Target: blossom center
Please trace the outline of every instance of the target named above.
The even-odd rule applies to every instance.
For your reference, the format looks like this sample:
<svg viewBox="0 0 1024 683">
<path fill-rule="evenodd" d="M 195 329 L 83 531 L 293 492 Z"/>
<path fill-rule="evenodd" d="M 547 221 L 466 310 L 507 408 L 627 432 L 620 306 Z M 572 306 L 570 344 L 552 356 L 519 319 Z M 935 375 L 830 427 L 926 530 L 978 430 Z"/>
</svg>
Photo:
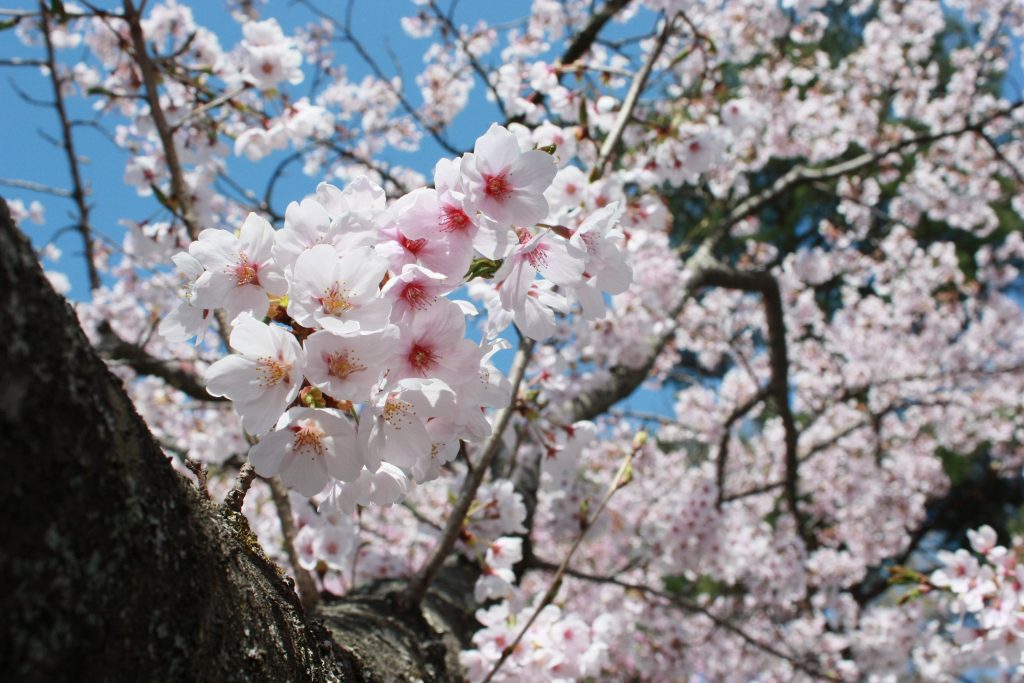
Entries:
<svg viewBox="0 0 1024 683">
<path fill-rule="evenodd" d="M 283 381 L 286 384 L 290 383 L 289 373 L 291 369 L 291 364 L 284 361 L 283 357 L 274 358 L 267 356 L 256 359 L 259 365 L 258 376 L 258 380 L 259 384 L 265 387 L 270 387 L 275 386 Z"/>
<path fill-rule="evenodd" d="M 431 347 L 422 345 L 417 343 L 412 346 L 408 355 L 408 360 L 410 364 L 421 376 L 425 376 L 432 369 L 437 366 L 438 362 L 437 355 Z"/>
<path fill-rule="evenodd" d="M 330 315 L 335 315 L 352 309 L 353 306 L 345 295 L 348 292 L 341 292 L 336 284 L 332 286 L 319 301 L 324 312 Z"/>
<path fill-rule="evenodd" d="M 440 219 L 440 226 L 443 231 L 447 232 L 462 231 L 466 229 L 470 222 L 468 215 L 459 207 L 449 205 L 445 205 L 442 210 L 443 214 Z"/>
<path fill-rule="evenodd" d="M 311 450 L 317 455 L 323 455 L 324 451 L 323 439 L 326 434 L 322 427 L 314 420 L 303 420 L 291 428 L 294 433 L 294 437 L 293 446 L 295 451 Z"/>
<path fill-rule="evenodd" d="M 399 233 L 399 241 L 402 247 L 414 255 L 416 255 L 426 246 L 427 240 L 424 238 L 412 240 L 408 239 L 405 235 Z"/>
<path fill-rule="evenodd" d="M 329 356 L 327 362 L 329 375 L 343 379 L 356 372 L 365 370 L 366 366 L 359 363 L 358 359 L 352 358 L 348 352 L 341 352 Z"/>
<path fill-rule="evenodd" d="M 401 297 L 408 305 L 415 309 L 421 310 L 426 308 L 430 305 L 431 300 L 423 286 L 417 283 L 411 283 L 406 286 L 402 292 Z"/>
<path fill-rule="evenodd" d="M 505 173 L 497 175 L 484 175 L 484 189 L 487 196 L 499 202 L 504 201 L 512 194 L 513 188 L 509 182 Z"/>
<path fill-rule="evenodd" d="M 242 254 L 234 267 L 234 272 L 237 286 L 242 286 L 250 284 L 259 284 L 258 275 L 259 264 L 250 262 L 247 256 Z"/>
<path fill-rule="evenodd" d="M 411 403 L 395 398 L 389 398 L 385 403 L 382 415 L 384 420 L 397 430 L 401 430 L 403 423 L 411 424 L 412 420 L 411 416 L 415 415 L 415 409 Z"/>
</svg>

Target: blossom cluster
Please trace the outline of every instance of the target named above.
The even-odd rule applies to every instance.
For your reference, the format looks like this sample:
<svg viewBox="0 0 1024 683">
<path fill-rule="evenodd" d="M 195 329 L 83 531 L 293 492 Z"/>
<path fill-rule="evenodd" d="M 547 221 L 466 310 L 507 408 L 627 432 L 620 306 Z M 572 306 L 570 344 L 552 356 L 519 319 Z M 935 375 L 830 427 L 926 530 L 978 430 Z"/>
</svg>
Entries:
<svg viewBox="0 0 1024 683">
<path fill-rule="evenodd" d="M 248 454 L 261 476 L 279 475 L 286 484 L 309 497 L 321 493 L 330 482 L 339 482 L 340 505 L 390 504 L 406 493 L 411 483 L 435 479 L 441 466 L 456 457 L 462 440 L 480 442 L 492 431 L 482 409 L 508 404 L 510 386 L 491 361 L 501 342 L 478 345 L 467 339 L 466 315 L 477 311 L 471 303 L 448 298 L 463 284 L 478 253 L 491 265 L 493 295 L 489 300 L 488 335 L 495 337 L 514 321 L 522 334 L 539 340 L 555 332 L 555 312 L 568 313 L 570 301 L 579 300 L 584 317 L 605 314 L 603 294 L 621 292 L 629 283 L 629 270 L 615 243 L 616 204 L 581 219 L 578 208 L 558 211 L 554 219 L 575 224 L 575 229 L 541 222 L 553 213 L 544 194 L 558 170 L 547 151 L 521 149 L 514 135 L 495 124 L 463 158 L 438 162 L 434 188 L 415 189 L 388 206 L 382 189 L 363 177 L 342 190 L 324 182 L 313 197 L 289 205 L 281 231 L 253 212 L 236 233 L 209 228 L 173 259 L 186 278 L 184 301 L 160 325 L 167 339 L 202 338 L 221 312 L 231 325 L 229 342 L 234 353 L 213 363 L 204 373 L 208 392 L 231 400 L 249 434 L 260 437 Z"/>
<path fill-rule="evenodd" d="M 491 680 L 500 681 L 565 681 L 577 680 L 599 673 L 609 646 L 606 632 L 612 620 L 608 615 L 589 624 L 576 615 L 564 613 L 556 604 L 543 607 L 524 638 L 516 645 L 508 659 Z M 522 626 L 535 610 L 528 604 L 514 611 L 510 602 L 506 601 L 477 611 L 476 618 L 484 627 L 473 636 L 474 649 L 462 651 L 459 662 L 465 667 L 467 678 L 472 681 L 484 680 L 504 651 L 512 645 Z"/>
<path fill-rule="evenodd" d="M 474 678 L 483 677 L 524 623 L 574 539 L 639 425 L 657 428 L 657 444 L 635 458 L 633 483 L 618 492 L 590 530 L 550 607 L 498 673 L 511 679 L 900 680 L 911 668 L 924 680 L 950 681 L 1002 653 L 1006 670 L 1020 659 L 1002 644 L 1015 627 L 977 628 L 1005 613 L 1014 579 L 982 550 L 975 586 L 956 596 L 954 640 L 921 600 L 897 606 L 870 596 L 879 565 L 908 551 L 952 488 L 944 454 L 986 453 L 1000 473 L 1017 475 L 1024 458 L 1024 324 L 1018 291 L 1024 250 L 1014 223 L 1024 212 L 1024 113 L 998 85 L 1024 26 L 1013 0 L 893 1 L 638 0 L 615 4 L 623 42 L 596 41 L 569 64 L 558 55 L 593 19 L 591 0 L 533 0 L 523 21 L 492 25 L 421 2 L 403 26 L 410 37 L 430 39 L 420 71 L 364 74 L 349 45 L 362 37 L 317 14 L 308 23 L 253 19 L 263 3 L 240 3 L 238 39 L 198 26 L 188 6 L 168 0 L 148 4 L 143 29 L 162 79 L 157 90 L 172 142 L 158 134 L 124 21 L 63 2 L 72 18 L 51 24 L 51 44 L 74 54 L 53 72 L 67 98 L 81 90 L 126 154 L 125 183 L 176 213 L 133 220 L 120 250 L 97 239 L 95 255 L 105 281 L 77 311 L 89 334 L 102 322 L 155 357 L 200 376 L 232 402 L 213 402 L 113 357 L 112 365 L 168 454 L 209 464 L 213 495 L 222 495 L 246 452 L 262 473 L 277 473 L 291 485 L 298 563 L 337 595 L 372 579 L 408 576 L 425 562 L 466 467 L 456 461 L 423 486 L 463 444 L 469 456 L 491 428 L 483 409 L 510 400 L 494 354 L 510 321 L 538 340 L 502 447 L 499 477 L 540 462 L 536 507 L 530 517 L 508 478 L 482 486 L 459 544 L 483 568 L 476 597 L 502 600 L 480 615 L 486 627 L 463 658 Z M 798 434 L 791 440 L 773 397 L 755 401 L 774 382 L 764 298 L 758 293 L 689 285 L 703 264 L 687 256 L 715 231 L 712 257 L 726 267 L 772 275 L 778 283 L 788 356 L 788 395 Z M 483 90 L 508 128 L 490 131 L 471 154 L 440 162 L 429 180 L 398 160 L 425 139 L 463 149 L 462 131 L 450 125 Z M 304 174 L 338 183 L 284 209 L 268 188 L 250 187 L 252 165 L 289 146 Z M 216 230 L 173 258 L 186 278 L 186 302 L 151 335 L 179 282 L 159 265 L 190 243 L 167 156 L 172 144 L 198 226 L 243 226 L 238 234 Z M 278 514 L 266 484 L 256 481 L 244 507 L 265 549 L 285 564 Z M 629 403 L 600 416 L 592 398 L 617 394 L 634 369 L 645 374 L 660 415 L 630 414 Z M 471 342 L 463 290 L 487 311 L 483 344 Z M 237 353 L 184 341 L 216 324 Z M 561 624 L 589 624 L 589 647 L 565 646 Z M 643 93 L 629 106 L 624 95 L 648 58 L 653 66 Z M 522 533 L 537 564 L 512 572 Z M 626 124 L 609 158 L 600 151 L 621 118 Z M 23 40 L 41 42 L 28 16 L 16 28 Z M 352 506 L 403 497 L 407 506 L 388 508 Z M 798 182 L 752 204 L 793 172 Z M 26 201 L 15 214 L 33 221 L 44 216 Z M 964 21 L 977 40 L 948 37 Z M 835 40 L 850 26 L 859 26 L 856 41 Z M 302 496 L 320 488 L 319 513 Z M 930 553 L 931 534 L 912 558 Z"/>
<path fill-rule="evenodd" d="M 1024 670 L 1024 566 L 1021 562 L 1024 540 L 1015 537 L 1009 548 L 1000 544 L 992 527 L 987 525 L 967 532 L 972 551 L 962 548 L 953 552 L 941 550 L 936 554 L 941 566 L 930 574 L 927 581 L 930 586 L 943 591 L 942 600 L 957 617 L 949 627 L 953 639 L 959 646 L 960 650 L 976 662 L 994 661 L 1003 669 L 1011 669 L 1019 673 Z"/>
</svg>

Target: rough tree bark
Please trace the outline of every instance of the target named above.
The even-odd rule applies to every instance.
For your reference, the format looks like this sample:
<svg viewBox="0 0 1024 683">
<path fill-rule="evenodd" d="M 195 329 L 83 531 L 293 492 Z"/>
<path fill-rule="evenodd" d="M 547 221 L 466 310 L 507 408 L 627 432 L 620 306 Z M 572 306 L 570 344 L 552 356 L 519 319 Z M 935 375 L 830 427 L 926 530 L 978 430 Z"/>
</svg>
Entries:
<svg viewBox="0 0 1024 683">
<path fill-rule="evenodd" d="M 387 581 L 325 607 L 316 615 L 305 614 L 283 573 L 263 555 L 244 518 L 208 500 L 172 469 L 120 385 L 90 346 L 69 305 L 50 288 L 26 239 L 13 224 L 5 203 L 0 199 L 0 452 L 3 468 L 0 491 L 0 680 L 255 680 L 458 681 L 457 651 L 473 629 L 472 567 L 450 564 L 420 608 L 403 609 L 390 597 L 402 584 Z"/>
</svg>

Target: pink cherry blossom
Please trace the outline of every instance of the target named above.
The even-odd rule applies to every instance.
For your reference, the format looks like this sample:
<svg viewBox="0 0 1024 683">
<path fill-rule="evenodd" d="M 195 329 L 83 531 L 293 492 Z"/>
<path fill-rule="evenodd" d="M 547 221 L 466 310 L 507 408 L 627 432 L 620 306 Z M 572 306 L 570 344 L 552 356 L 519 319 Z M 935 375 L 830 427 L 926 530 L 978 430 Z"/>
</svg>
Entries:
<svg viewBox="0 0 1024 683">
<path fill-rule="evenodd" d="M 498 229 L 514 225 L 529 226 L 543 219 L 548 214 L 548 206 L 543 194 L 558 169 L 550 155 L 537 150 L 521 152 L 513 134 L 506 129 L 494 124 L 476 143 L 473 154 L 464 158 L 461 167 L 470 206 L 499 225 Z"/>
</svg>

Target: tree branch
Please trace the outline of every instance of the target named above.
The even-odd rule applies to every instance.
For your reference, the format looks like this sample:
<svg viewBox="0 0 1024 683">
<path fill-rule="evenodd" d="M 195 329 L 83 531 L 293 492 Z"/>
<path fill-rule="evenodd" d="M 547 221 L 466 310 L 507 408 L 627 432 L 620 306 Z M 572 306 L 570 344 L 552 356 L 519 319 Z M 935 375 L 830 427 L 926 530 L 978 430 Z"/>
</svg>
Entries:
<svg viewBox="0 0 1024 683">
<path fill-rule="evenodd" d="M 96 346 L 98 352 L 107 360 L 123 362 L 138 374 L 158 377 L 174 388 L 197 400 L 215 402 L 226 401 L 223 397 L 211 396 L 194 374 L 174 365 L 177 361 L 160 359 L 150 354 L 142 347 L 127 341 L 118 336 L 106 320 L 97 325 L 97 332 L 100 336 L 100 341 Z"/>
<path fill-rule="evenodd" d="M 717 490 L 716 507 L 721 508 L 724 497 L 725 484 L 729 442 L 733 425 L 745 416 L 766 398 L 770 395 L 771 387 L 767 386 L 760 389 L 753 395 L 734 409 L 724 423 L 724 432 L 720 440 L 716 465 L 716 474 Z"/>
<path fill-rule="evenodd" d="M 784 460 L 785 470 L 784 492 L 787 504 L 796 524 L 798 533 L 810 549 L 816 548 L 816 540 L 808 520 L 799 508 L 799 475 L 798 442 L 799 434 L 790 405 L 789 371 L 786 334 L 780 290 L 776 278 L 769 273 L 740 271 L 721 268 L 706 268 L 698 278 L 700 286 L 707 285 L 760 293 L 764 304 L 767 326 L 771 371 L 771 379 L 768 390 L 773 398 L 784 428 L 785 450 Z"/>
<path fill-rule="evenodd" d="M 510 371 L 511 395 L 509 404 L 496 415 L 490 436 L 481 449 L 481 454 L 474 466 L 474 470 L 465 478 L 457 501 L 449 516 L 443 533 L 427 562 L 410 581 L 400 600 L 406 604 L 418 604 L 423 598 L 428 588 L 454 547 L 464 524 L 466 514 L 491 463 L 501 447 L 503 434 L 515 409 L 517 393 L 536 342 L 522 337 Z"/>
<path fill-rule="evenodd" d="M 824 167 L 816 168 L 800 165 L 794 167 L 780 177 L 766 189 L 751 194 L 736 204 L 715 226 L 716 235 L 723 236 L 730 227 L 759 210 L 797 186 L 809 182 L 833 179 L 862 169 L 880 161 L 889 155 L 907 148 L 930 143 L 970 132 L 979 132 L 992 121 L 1007 116 L 1024 104 L 1023 100 L 995 112 L 977 121 L 951 130 L 911 137 L 891 145 L 880 151 L 864 153 L 848 160 L 836 162 Z"/>
<path fill-rule="evenodd" d="M 90 220 L 90 208 L 86 200 L 86 193 L 80 171 L 78 157 L 76 152 L 69 118 L 65 107 L 61 83 L 55 57 L 55 53 L 50 34 L 50 9 L 44 0 L 40 0 L 40 14 L 42 22 L 42 32 L 46 49 L 46 63 L 54 95 L 54 105 L 60 121 L 63 142 L 62 146 L 66 154 L 72 181 L 71 197 L 74 201 L 78 212 L 77 230 L 81 236 L 89 281 L 91 290 L 97 290 L 101 285 L 101 280 L 96 266 Z"/>
<path fill-rule="evenodd" d="M 597 575 L 566 567 L 564 574 L 569 576 L 590 582 L 617 586 L 627 591 L 632 591 L 660 598 L 666 601 L 672 606 L 687 612 L 700 614 L 711 620 L 715 625 L 736 635 L 748 644 L 764 652 L 789 663 L 796 668 L 813 677 L 823 680 L 838 680 L 835 676 L 822 671 L 793 655 L 785 653 L 772 644 L 756 639 L 730 621 L 715 614 L 706 607 L 667 592 L 656 589 L 646 585 L 627 582 L 614 577 Z M 561 566 L 535 557 L 529 568 L 545 571 L 557 571 Z"/>
<path fill-rule="evenodd" d="M 621 138 L 655 63 L 660 56 L 667 42 L 675 27 L 676 17 L 672 16 L 666 22 L 655 43 L 639 72 L 635 76 L 620 109 L 614 124 L 608 135 L 603 142 L 590 177 L 592 183 L 602 176 L 614 150 Z"/>
<path fill-rule="evenodd" d="M 301 566 L 295 547 L 295 540 L 297 532 L 294 524 L 288 491 L 277 476 L 266 480 L 270 488 L 273 501 L 278 514 L 282 535 L 283 546 L 295 576 L 297 591 L 303 607 L 308 611 L 314 610 L 319 602 L 319 593 L 312 577 L 308 571 Z"/>
<path fill-rule="evenodd" d="M 589 530 L 604 510 L 614 493 L 631 480 L 632 474 L 632 460 L 646 442 L 646 433 L 639 432 L 615 474 L 605 494 L 591 517 L 587 519 L 574 540 L 572 545 L 557 569 L 544 595 L 534 608 L 530 616 L 509 645 L 505 647 L 499 658 L 492 667 L 482 683 L 489 683 L 511 655 L 545 607 L 551 604 L 557 595 L 570 562 Z"/>
<path fill-rule="evenodd" d="M 145 95 L 150 108 L 150 114 L 162 145 L 171 183 L 171 197 L 180 213 L 189 235 L 194 240 L 198 239 L 200 227 L 194 208 L 173 137 L 173 132 L 166 118 L 159 100 L 158 75 L 148 52 L 141 23 L 141 17 L 132 0 L 123 0 L 124 18 L 128 24 L 135 58 L 141 74 Z"/>
</svg>

